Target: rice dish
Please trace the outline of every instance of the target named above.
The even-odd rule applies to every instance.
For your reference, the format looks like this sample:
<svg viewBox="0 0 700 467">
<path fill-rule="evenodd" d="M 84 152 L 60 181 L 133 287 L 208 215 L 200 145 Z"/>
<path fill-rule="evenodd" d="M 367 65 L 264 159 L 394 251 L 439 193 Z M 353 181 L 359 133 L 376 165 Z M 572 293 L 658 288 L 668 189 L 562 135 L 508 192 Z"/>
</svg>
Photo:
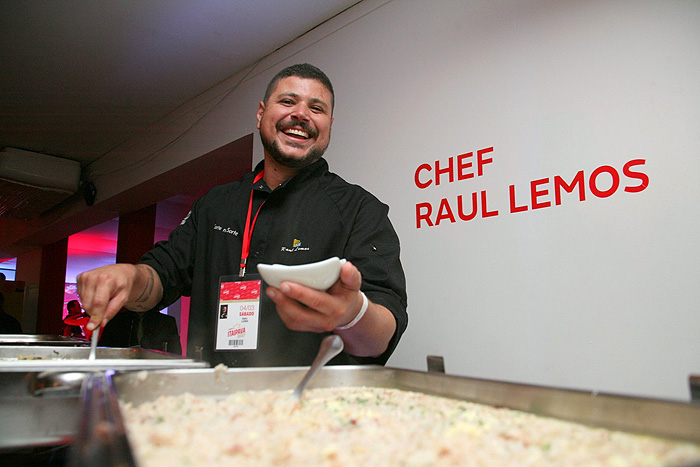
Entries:
<svg viewBox="0 0 700 467">
<path fill-rule="evenodd" d="M 700 446 L 587 426 L 512 410 L 403 390 L 369 387 L 307 388 L 300 403 L 292 399 L 290 391 L 239 391 L 224 398 L 200 397 L 187 393 L 176 396 L 162 396 L 138 406 L 122 402 L 122 411 L 136 458 L 143 467 L 169 465 L 192 466 L 226 465 L 247 466 L 552 466 L 658 466 L 700 462 Z"/>
</svg>

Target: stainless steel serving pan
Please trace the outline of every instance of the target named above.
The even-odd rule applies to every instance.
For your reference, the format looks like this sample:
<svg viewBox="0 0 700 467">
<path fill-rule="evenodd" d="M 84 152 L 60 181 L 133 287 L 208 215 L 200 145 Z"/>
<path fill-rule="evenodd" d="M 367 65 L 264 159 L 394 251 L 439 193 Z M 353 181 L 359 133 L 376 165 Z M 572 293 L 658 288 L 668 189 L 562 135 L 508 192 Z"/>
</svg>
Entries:
<svg viewBox="0 0 700 467">
<path fill-rule="evenodd" d="M 90 352 L 90 347 L 12 346 L 0 346 L 0 372 L 16 372 L 39 371 L 89 371 L 113 369 L 124 370 L 139 370 L 173 368 L 205 368 L 209 366 L 206 362 L 198 361 L 182 357 L 178 355 L 155 350 L 135 348 L 119 348 L 97 347 L 95 360 L 87 360 Z"/>
<path fill-rule="evenodd" d="M 58 397 L 41 397 L 33 395 L 31 391 L 32 381 L 36 374 L 14 372 L 0 374 L 0 453 L 5 453 L 11 450 L 20 449 L 28 449 L 41 446 L 59 446 L 70 442 L 77 431 L 77 423 L 80 412 L 80 400 L 76 392 L 71 395 Z"/>
<path fill-rule="evenodd" d="M 192 360 L 173 354 L 153 350 L 130 348 L 97 348 L 97 360 L 87 360 L 90 351 L 89 347 L 6 345 L 0 347 L 0 454 L 9 450 L 42 446 L 55 446 L 70 442 L 78 431 L 78 423 L 81 405 L 79 396 L 81 385 L 86 376 L 95 373 L 100 374 L 106 370 L 132 371 L 155 369 L 194 368 L 206 368 L 210 366 L 205 362 Z M 42 358 L 39 360 L 24 360 L 27 358 Z"/>
<path fill-rule="evenodd" d="M 700 443 L 700 406 L 688 403 L 536 386 L 377 366 L 333 366 L 322 368 L 308 387 L 368 386 L 392 388 L 414 391 L 514 409 L 550 417 L 611 429 Z M 229 369 L 223 373 L 214 369 L 198 370 L 169 370 L 148 372 L 148 376 L 129 374 L 116 374 L 113 379 L 116 392 L 121 400 L 138 404 L 164 394 L 175 395 L 188 392 L 198 395 L 221 397 L 237 390 L 262 389 L 285 390 L 294 388 L 308 368 L 281 368 Z"/>
<path fill-rule="evenodd" d="M 90 342 L 85 339 L 54 335 L 40 335 L 18 334 L 0 334 L 0 345 L 9 345 L 13 346 L 20 345 L 28 345 L 37 346 L 41 345 L 56 346 L 88 346 Z"/>
<path fill-rule="evenodd" d="M 609 429 L 649 435 L 681 441 L 700 443 L 700 406 L 687 403 L 553 388 L 463 377 L 434 373 L 373 366 L 336 366 L 322 368 L 308 387 L 332 387 L 363 386 L 393 388 L 419 392 L 519 410 L 535 414 Z M 84 390 L 81 418 L 81 430 L 72 448 L 71 461 L 73 465 L 135 465 L 118 405 L 118 400 L 137 404 L 154 399 L 161 395 L 178 395 L 188 391 L 198 396 L 224 397 L 237 390 L 289 390 L 294 388 L 308 370 L 305 366 L 288 368 L 218 369 L 194 369 L 156 370 L 138 374 L 133 373 L 95 374 L 87 384 L 93 390 Z"/>
</svg>

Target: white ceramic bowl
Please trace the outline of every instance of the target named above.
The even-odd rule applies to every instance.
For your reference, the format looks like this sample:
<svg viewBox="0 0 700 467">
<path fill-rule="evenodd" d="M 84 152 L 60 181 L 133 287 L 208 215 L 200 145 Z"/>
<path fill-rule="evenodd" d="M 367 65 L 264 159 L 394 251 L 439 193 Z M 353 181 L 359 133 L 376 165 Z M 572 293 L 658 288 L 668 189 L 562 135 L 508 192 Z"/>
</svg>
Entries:
<svg viewBox="0 0 700 467">
<path fill-rule="evenodd" d="M 289 281 L 304 285 L 315 289 L 324 291 L 331 287 L 339 278 L 341 266 L 347 261 L 337 257 L 333 257 L 322 261 L 301 265 L 295 265 L 291 266 L 276 264 L 258 264 L 257 268 L 263 279 L 269 285 L 278 288 L 283 281 Z"/>
</svg>

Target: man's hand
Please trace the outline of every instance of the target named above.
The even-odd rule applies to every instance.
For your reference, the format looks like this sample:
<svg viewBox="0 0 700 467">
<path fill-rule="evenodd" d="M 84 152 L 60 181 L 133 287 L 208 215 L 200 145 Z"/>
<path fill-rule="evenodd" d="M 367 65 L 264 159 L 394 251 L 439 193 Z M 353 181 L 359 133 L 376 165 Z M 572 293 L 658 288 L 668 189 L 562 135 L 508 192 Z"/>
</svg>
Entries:
<svg viewBox="0 0 700 467">
<path fill-rule="evenodd" d="M 88 330 L 93 330 L 99 326 L 104 326 L 123 306 L 135 311 L 146 311 L 154 307 L 162 296 L 162 288 L 159 277 L 151 267 L 144 265 L 120 264 L 122 263 L 101 267 L 79 274 L 77 278 L 78 293 L 83 307 L 92 317 L 87 325 Z"/>
<path fill-rule="evenodd" d="M 363 299 L 359 289 L 362 283 L 361 272 L 348 260 L 341 268 L 340 278 L 326 293 L 289 281 L 282 282 L 279 289 L 272 287 L 267 287 L 267 294 L 275 304 L 279 316 L 288 328 L 296 331 L 325 332 L 336 331 L 344 339 L 346 351 L 356 356 L 377 356 L 384 352 L 395 330 L 396 322 L 390 311 L 384 307 L 370 302 L 365 315 L 354 327 L 341 331 L 335 329 L 352 321 L 360 311 Z"/>
</svg>

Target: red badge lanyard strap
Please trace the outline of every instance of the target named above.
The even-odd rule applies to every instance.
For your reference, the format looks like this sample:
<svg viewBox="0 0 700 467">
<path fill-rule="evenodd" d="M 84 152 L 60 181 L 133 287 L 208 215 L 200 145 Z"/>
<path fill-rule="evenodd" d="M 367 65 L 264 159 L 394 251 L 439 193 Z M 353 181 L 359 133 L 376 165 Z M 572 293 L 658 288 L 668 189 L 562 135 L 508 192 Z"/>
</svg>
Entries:
<svg viewBox="0 0 700 467">
<path fill-rule="evenodd" d="M 251 190 L 245 228 L 243 235 L 242 249 L 239 273 L 239 278 L 244 278 L 245 274 L 247 260 L 249 253 L 252 233 L 259 213 L 265 202 L 260 205 L 251 222 L 251 218 L 253 201 L 254 189 Z M 257 183 L 263 178 L 264 170 L 257 175 L 253 181 L 253 184 Z"/>
</svg>

